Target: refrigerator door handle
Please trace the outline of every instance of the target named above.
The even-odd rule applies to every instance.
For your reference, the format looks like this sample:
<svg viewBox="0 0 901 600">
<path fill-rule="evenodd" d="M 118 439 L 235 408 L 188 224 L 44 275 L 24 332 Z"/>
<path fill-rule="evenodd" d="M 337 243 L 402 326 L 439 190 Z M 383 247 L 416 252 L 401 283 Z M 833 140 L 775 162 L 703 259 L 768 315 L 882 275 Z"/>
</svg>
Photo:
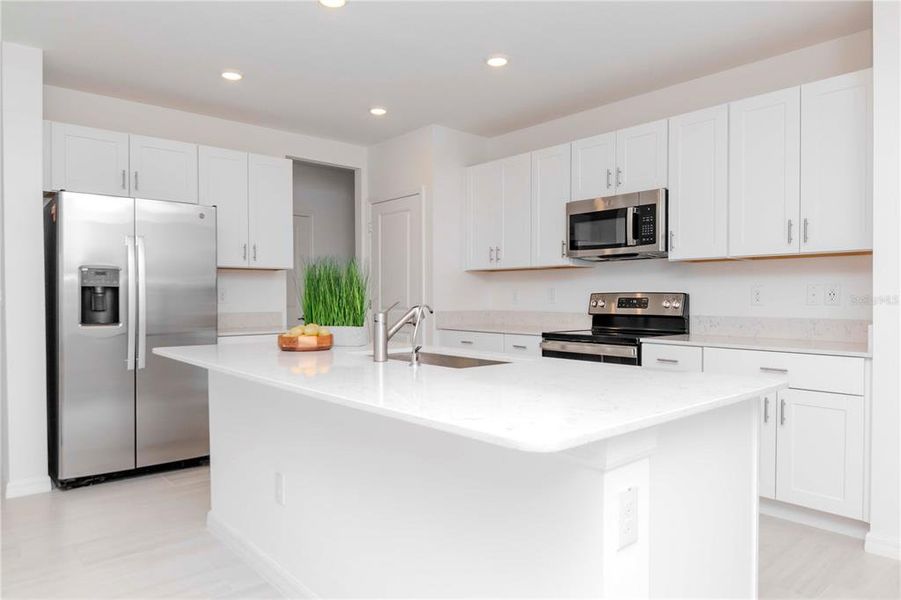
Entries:
<svg viewBox="0 0 901 600">
<path fill-rule="evenodd" d="M 137 369 L 144 369 L 146 365 L 146 261 L 144 240 L 143 236 L 136 236 L 137 248 L 137 275 L 138 297 L 137 309 L 138 313 L 137 323 L 138 327 L 137 354 Z"/>
<path fill-rule="evenodd" d="M 135 361 L 137 314 L 135 244 L 135 240 L 133 236 L 126 236 L 125 244 L 127 249 L 127 314 L 127 341 L 126 364 L 127 370 L 135 370 Z"/>
</svg>

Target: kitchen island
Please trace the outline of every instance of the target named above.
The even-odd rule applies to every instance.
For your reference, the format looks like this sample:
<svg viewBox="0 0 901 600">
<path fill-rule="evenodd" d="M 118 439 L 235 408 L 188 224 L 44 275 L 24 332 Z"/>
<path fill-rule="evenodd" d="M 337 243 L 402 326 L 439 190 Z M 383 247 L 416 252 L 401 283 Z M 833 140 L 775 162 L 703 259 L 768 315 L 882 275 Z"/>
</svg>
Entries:
<svg viewBox="0 0 901 600">
<path fill-rule="evenodd" d="M 226 541 L 287 595 L 317 597 L 755 597 L 757 566 L 757 398 L 786 386 L 781 378 L 680 373 L 557 359 L 512 359 L 507 363 L 461 370 L 424 364 L 414 368 L 401 361 L 373 363 L 370 352 L 359 348 L 295 354 L 280 352 L 273 342 L 154 349 L 157 354 L 209 370 L 211 463 L 210 530 Z"/>
</svg>

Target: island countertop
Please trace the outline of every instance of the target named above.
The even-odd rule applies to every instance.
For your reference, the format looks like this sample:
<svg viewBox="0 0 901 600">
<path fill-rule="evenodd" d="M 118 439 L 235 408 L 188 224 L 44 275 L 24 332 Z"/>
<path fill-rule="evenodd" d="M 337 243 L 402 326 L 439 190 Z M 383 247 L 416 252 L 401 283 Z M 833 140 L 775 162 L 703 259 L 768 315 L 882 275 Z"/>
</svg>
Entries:
<svg viewBox="0 0 901 600">
<path fill-rule="evenodd" d="M 273 342 L 240 344 L 154 348 L 154 353 L 163 357 L 289 391 L 317 399 L 526 452 L 559 452 L 765 395 L 788 386 L 784 376 L 742 376 L 663 371 L 637 367 L 548 358 L 527 359 L 430 347 L 426 351 L 508 360 L 506 364 L 460 369 L 423 365 L 414 368 L 402 361 L 373 362 L 370 349 L 333 349 L 325 352 L 282 353 Z"/>
</svg>

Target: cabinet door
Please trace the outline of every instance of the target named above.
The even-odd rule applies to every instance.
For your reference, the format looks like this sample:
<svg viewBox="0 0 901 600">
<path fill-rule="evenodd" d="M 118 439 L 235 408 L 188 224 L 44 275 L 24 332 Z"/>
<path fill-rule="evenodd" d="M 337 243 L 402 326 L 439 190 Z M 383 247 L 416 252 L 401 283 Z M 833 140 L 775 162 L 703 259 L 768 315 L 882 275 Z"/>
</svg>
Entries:
<svg viewBox="0 0 901 600">
<path fill-rule="evenodd" d="M 133 196 L 142 198 L 190 203 L 198 203 L 198 186 L 197 145 L 163 139 L 132 135 L 130 139 L 130 159 L 132 176 L 131 187 Z"/>
<path fill-rule="evenodd" d="M 61 123 L 53 122 L 50 126 L 51 163 L 50 170 L 51 189 L 119 196 L 129 196 L 128 174 L 129 164 L 129 138 L 127 134 Z"/>
<path fill-rule="evenodd" d="M 721 258 L 727 256 L 728 206 L 728 105 L 723 105 L 675 117 L 669 120 L 669 206 L 669 260 Z"/>
<path fill-rule="evenodd" d="M 571 200 L 591 199 L 616 194 L 614 178 L 616 165 L 616 136 L 615 131 L 573 142 L 571 152 L 572 157 L 571 164 Z"/>
<path fill-rule="evenodd" d="M 501 268 L 517 268 L 530 266 L 531 262 L 531 155 L 527 153 L 503 159 L 503 200 L 502 241 L 496 252 L 496 264 Z"/>
<path fill-rule="evenodd" d="M 293 162 L 287 159 L 250 154 L 248 162 L 249 245 L 250 267 L 272 269 L 293 269 Z"/>
<path fill-rule="evenodd" d="M 570 199 L 571 150 L 570 143 L 533 152 L 531 156 L 531 196 L 532 266 L 556 266 L 568 264 L 568 260 L 565 255 L 566 224 L 565 205 Z"/>
<path fill-rule="evenodd" d="M 616 131 L 616 194 L 622 194 L 667 187 L 667 120 L 662 120 Z"/>
<path fill-rule="evenodd" d="M 203 146 L 199 146 L 199 200 L 202 205 L 217 207 L 217 266 L 222 267 L 248 267 L 248 155 L 244 152 Z"/>
<path fill-rule="evenodd" d="M 503 200 L 503 164 L 499 160 L 469 168 L 469 267 L 473 269 L 491 269 L 496 267 L 495 255 L 502 238 Z"/>
<path fill-rule="evenodd" d="M 730 104 L 729 159 L 729 251 L 732 256 L 772 255 L 799 253 L 800 175 L 800 88 L 792 88 L 735 102 Z"/>
<path fill-rule="evenodd" d="M 864 440 L 863 397 L 789 389 L 779 393 L 779 422 L 777 436 L 777 476 L 776 499 L 860 520 L 863 515 L 863 458 Z"/>
<path fill-rule="evenodd" d="M 828 252 L 866 250 L 872 249 L 872 71 L 868 69 L 801 86 L 801 252 Z"/>
<path fill-rule="evenodd" d="M 771 499 L 776 498 L 777 436 L 777 430 L 776 426 L 779 394 L 770 394 L 760 399 L 759 463 L 759 496 Z"/>
</svg>

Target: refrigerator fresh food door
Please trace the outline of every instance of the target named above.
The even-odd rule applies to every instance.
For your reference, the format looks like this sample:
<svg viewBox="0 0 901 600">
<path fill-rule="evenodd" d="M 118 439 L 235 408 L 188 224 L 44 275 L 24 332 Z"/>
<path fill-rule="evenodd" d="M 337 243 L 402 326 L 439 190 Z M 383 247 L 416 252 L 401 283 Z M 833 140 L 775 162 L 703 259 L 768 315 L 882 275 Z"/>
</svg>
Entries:
<svg viewBox="0 0 901 600">
<path fill-rule="evenodd" d="M 135 199 L 139 318 L 136 378 L 136 459 L 138 468 L 204 456 L 209 453 L 207 379 L 205 370 L 153 355 L 155 347 L 213 344 L 217 341 L 216 239 L 216 209 L 210 207 L 141 199 Z"/>
<path fill-rule="evenodd" d="M 134 394 L 134 374 L 128 342 L 135 323 L 129 320 L 134 268 L 133 260 L 134 199 L 60 192 L 57 198 L 56 249 L 57 338 L 56 367 L 57 406 L 51 412 L 57 419 L 56 449 L 58 479 L 62 480 L 131 469 L 135 467 Z M 110 304 L 116 294 L 118 298 L 117 306 Z M 114 320 L 106 325 L 95 321 Z"/>
</svg>

